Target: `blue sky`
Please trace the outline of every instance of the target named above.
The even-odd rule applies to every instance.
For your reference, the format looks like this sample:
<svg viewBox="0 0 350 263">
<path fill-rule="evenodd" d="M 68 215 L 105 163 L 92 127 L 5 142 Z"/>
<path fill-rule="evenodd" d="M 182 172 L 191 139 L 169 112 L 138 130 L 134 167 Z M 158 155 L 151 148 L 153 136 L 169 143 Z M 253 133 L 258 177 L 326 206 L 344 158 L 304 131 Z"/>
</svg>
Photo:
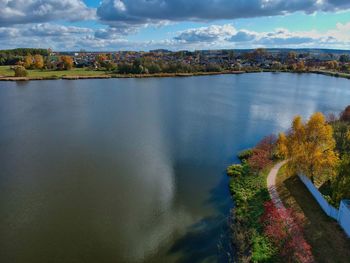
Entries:
<svg viewBox="0 0 350 263">
<path fill-rule="evenodd" d="M 308 48 L 326 48 L 349 49 L 350 45 L 350 0 L 295 0 L 291 1 L 277 0 L 160 0 L 40 0 L 0 0 L 0 49 L 20 47 L 49 47 L 55 50 L 101 50 L 105 51 L 114 50 L 147 50 L 157 48 L 164 48 L 172 50 L 188 49 L 243 48 L 271 47 Z"/>
</svg>

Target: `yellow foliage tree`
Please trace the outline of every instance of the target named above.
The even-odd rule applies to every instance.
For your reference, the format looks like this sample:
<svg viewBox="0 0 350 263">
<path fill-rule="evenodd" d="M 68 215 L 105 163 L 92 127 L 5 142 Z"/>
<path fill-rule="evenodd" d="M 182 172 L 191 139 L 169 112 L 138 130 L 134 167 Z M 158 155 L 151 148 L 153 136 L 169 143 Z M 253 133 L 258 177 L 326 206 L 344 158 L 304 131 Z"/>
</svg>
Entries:
<svg viewBox="0 0 350 263">
<path fill-rule="evenodd" d="M 280 133 L 278 137 L 277 143 L 278 155 L 281 158 L 286 158 L 288 155 L 288 149 L 287 145 L 288 141 L 287 137 L 284 133 Z"/>
<path fill-rule="evenodd" d="M 34 67 L 37 69 L 42 69 L 44 66 L 44 60 L 42 55 L 37 54 L 37 55 L 34 56 Z"/>
<path fill-rule="evenodd" d="M 333 129 L 326 121 L 325 116 L 321 113 L 314 113 L 307 123 L 303 123 L 300 116 L 295 117 L 293 121 L 291 130 L 288 135 L 280 134 L 279 139 L 277 143 L 278 147 L 278 151 L 282 157 L 283 156 L 289 160 L 288 165 L 293 172 L 302 173 L 309 177 L 316 185 L 320 185 L 327 180 L 331 178 L 335 175 L 335 169 L 339 160 L 335 151 L 335 141 L 333 137 Z"/>
<path fill-rule="evenodd" d="M 27 69 L 28 69 L 32 66 L 33 62 L 33 57 L 30 55 L 28 55 L 24 57 L 24 62 L 23 66 Z"/>
</svg>

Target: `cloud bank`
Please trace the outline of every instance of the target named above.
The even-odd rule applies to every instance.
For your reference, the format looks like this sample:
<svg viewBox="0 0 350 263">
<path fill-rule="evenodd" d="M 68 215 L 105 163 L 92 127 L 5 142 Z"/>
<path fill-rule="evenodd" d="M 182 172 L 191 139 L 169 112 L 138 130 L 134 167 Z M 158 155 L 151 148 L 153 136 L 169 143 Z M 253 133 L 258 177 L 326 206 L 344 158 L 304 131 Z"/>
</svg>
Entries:
<svg viewBox="0 0 350 263">
<path fill-rule="evenodd" d="M 250 31 L 245 29 L 237 30 L 233 25 L 213 26 L 190 29 L 178 33 L 178 35 L 173 39 L 182 43 L 181 44 L 193 49 L 203 47 L 215 46 L 225 48 L 245 48 L 268 47 L 272 48 L 276 47 L 285 47 L 294 48 L 303 47 L 307 48 L 324 47 L 343 48 L 350 45 L 350 22 L 345 24 L 338 23 L 335 29 L 326 32 L 310 31 L 291 32 L 287 29 L 281 28 L 276 29 L 270 32 L 262 32 Z"/>
<path fill-rule="evenodd" d="M 300 32 L 292 32 L 285 29 L 276 29 L 270 32 L 258 32 L 245 29 L 236 29 L 232 24 L 222 25 L 213 25 L 197 28 L 192 28 L 179 32 L 172 32 L 175 37 L 167 37 L 161 40 L 153 41 L 140 40 L 136 41 L 127 40 L 130 34 L 135 34 L 143 28 L 152 25 L 160 26 L 170 23 L 192 21 L 211 22 L 224 19 L 232 19 L 282 15 L 300 12 L 310 14 L 318 11 L 331 12 L 342 11 L 350 9 L 350 0 L 244 0 L 108 0 L 102 0 L 96 9 L 87 6 L 83 0 L 0 0 L 0 49 L 19 47 L 50 47 L 57 50 L 77 50 L 81 49 L 96 50 L 107 50 L 126 49 L 147 50 L 157 48 L 166 48 L 174 50 L 185 49 L 228 48 L 283 47 L 312 47 L 349 48 L 350 23 L 338 23 L 333 30 L 321 33 L 316 31 Z M 77 24 L 73 22 L 90 21 L 86 27 L 84 23 Z"/>
<path fill-rule="evenodd" d="M 325 11 L 330 12 L 342 10 L 350 8 L 350 1 L 346 0 L 295 0 L 291 1 L 281 0 L 248 0 L 246 1 L 238 0 L 151 0 L 147 1 L 143 0 L 103 0 L 97 11 L 98 17 L 104 22 L 112 26 L 125 26 L 127 23 L 132 25 L 139 24 L 158 23 L 164 21 L 205 21 L 225 19 L 250 18 L 255 17 L 283 15 L 300 11 L 306 13 L 312 13 L 318 11 Z"/>
</svg>

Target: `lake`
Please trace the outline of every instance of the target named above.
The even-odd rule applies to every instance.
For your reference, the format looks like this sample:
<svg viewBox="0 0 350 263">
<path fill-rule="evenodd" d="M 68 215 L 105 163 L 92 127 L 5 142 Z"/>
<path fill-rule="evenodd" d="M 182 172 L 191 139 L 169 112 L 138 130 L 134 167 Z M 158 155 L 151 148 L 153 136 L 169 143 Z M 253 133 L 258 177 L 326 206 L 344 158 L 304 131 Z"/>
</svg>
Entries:
<svg viewBox="0 0 350 263">
<path fill-rule="evenodd" d="M 20 82 L 0 82 L 0 263 L 82 262 L 208 262 L 225 261 L 219 247 L 227 242 L 226 223 L 232 203 L 229 194 L 225 169 L 228 164 L 238 161 L 235 156 L 239 150 L 252 146 L 264 136 L 286 130 L 295 114 L 307 117 L 317 110 L 324 113 L 339 112 L 350 103 L 350 80 L 311 74 L 266 73 L 207 76 L 200 77 L 147 79 L 65 80 Z"/>
</svg>

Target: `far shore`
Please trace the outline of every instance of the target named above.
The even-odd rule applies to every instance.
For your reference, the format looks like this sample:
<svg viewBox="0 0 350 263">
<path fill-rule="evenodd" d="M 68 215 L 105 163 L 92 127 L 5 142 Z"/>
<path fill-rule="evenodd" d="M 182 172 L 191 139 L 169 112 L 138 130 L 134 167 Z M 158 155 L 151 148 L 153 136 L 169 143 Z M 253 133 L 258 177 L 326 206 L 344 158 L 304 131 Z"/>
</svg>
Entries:
<svg viewBox="0 0 350 263">
<path fill-rule="evenodd" d="M 210 72 L 179 73 L 168 73 L 146 74 L 117 74 L 94 71 L 94 75 L 72 75 L 70 71 L 66 72 L 70 74 L 64 75 L 65 71 L 60 71 L 61 75 L 59 76 L 53 74 L 48 76 L 49 71 L 42 71 L 44 76 L 40 76 L 40 72 L 34 76 L 25 77 L 3 76 L 0 75 L 0 81 L 20 81 L 43 80 L 57 80 L 61 79 L 66 80 L 92 79 L 100 79 L 123 78 L 154 78 L 177 77 L 205 76 L 214 75 L 233 74 L 256 73 L 272 72 L 273 73 L 296 73 L 300 74 L 307 73 L 320 74 L 329 76 L 345 78 L 350 79 L 350 74 L 328 71 L 317 70 L 305 71 L 289 71 L 267 70 L 257 70 L 253 71 L 232 71 Z"/>
</svg>

